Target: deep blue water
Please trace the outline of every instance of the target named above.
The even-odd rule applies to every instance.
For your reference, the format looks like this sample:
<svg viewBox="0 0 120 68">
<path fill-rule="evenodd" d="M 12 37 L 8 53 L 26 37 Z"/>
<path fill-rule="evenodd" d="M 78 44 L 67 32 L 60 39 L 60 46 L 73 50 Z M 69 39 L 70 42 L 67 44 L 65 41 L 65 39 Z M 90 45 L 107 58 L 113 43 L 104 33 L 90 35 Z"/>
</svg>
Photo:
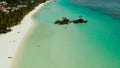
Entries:
<svg viewBox="0 0 120 68">
<path fill-rule="evenodd" d="M 75 4 L 87 7 L 95 11 L 106 14 L 112 17 L 120 20 L 120 0 L 66 0 L 68 1 L 74 4 Z"/>
</svg>

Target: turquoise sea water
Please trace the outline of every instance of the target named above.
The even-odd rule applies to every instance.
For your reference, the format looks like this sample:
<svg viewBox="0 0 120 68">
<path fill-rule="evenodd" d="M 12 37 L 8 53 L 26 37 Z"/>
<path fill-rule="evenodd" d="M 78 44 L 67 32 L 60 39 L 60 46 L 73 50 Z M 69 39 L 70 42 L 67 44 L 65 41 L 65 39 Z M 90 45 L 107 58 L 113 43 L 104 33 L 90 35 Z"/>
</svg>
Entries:
<svg viewBox="0 0 120 68">
<path fill-rule="evenodd" d="M 55 1 L 57 2 L 53 1 L 44 6 L 38 13 L 33 16 L 36 22 L 35 24 L 35 28 L 31 32 L 23 44 L 21 48 L 23 50 L 20 52 L 18 52 L 18 58 L 13 65 L 13 68 L 120 68 L 120 20 L 112 17 L 112 16 L 102 13 L 93 10 L 85 6 L 77 5 L 70 2 L 67 1 L 69 0 L 57 0 Z M 60 18 L 64 16 L 70 19 L 77 19 L 79 15 L 80 16 L 83 16 L 83 18 L 88 20 L 88 23 L 86 24 L 71 24 L 62 26 L 53 24 L 55 23 L 53 22 L 58 19 L 62 19 Z"/>
</svg>

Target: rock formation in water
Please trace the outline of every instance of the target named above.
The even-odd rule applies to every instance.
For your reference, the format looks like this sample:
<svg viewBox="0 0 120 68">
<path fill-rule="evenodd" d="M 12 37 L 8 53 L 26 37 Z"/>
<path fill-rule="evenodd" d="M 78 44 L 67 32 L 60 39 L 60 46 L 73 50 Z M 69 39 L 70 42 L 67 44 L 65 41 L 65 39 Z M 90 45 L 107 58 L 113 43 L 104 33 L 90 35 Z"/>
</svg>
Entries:
<svg viewBox="0 0 120 68">
<path fill-rule="evenodd" d="M 88 21 L 83 19 L 80 17 L 79 19 L 75 20 L 69 20 L 68 18 L 64 17 L 62 17 L 62 20 L 59 20 L 55 21 L 55 24 L 62 25 L 73 23 L 76 24 L 83 23 L 87 23 Z"/>
</svg>

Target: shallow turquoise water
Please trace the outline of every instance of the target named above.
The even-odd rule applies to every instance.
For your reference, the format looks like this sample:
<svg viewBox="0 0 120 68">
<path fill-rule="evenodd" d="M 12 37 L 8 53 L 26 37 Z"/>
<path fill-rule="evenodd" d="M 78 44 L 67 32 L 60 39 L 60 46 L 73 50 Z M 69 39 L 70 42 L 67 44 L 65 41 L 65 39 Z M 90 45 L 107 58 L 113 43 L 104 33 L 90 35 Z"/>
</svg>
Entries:
<svg viewBox="0 0 120 68">
<path fill-rule="evenodd" d="M 120 24 L 118 19 L 115 19 L 109 16 L 90 9 L 86 7 L 80 6 L 78 6 L 63 0 L 58 0 L 55 2 L 53 1 L 44 6 L 38 13 L 34 15 L 34 18 L 36 22 L 36 26 L 33 31 L 29 36 L 25 43 L 24 42 L 22 49 L 24 50 L 19 53 L 19 58 L 15 64 L 14 65 L 13 64 L 14 68 L 120 68 L 120 30 Z M 60 18 L 64 16 L 71 19 L 77 19 L 79 15 L 80 16 L 83 16 L 83 18 L 88 20 L 89 22 L 86 24 L 71 24 L 62 26 L 53 24 L 55 23 L 53 22 L 58 19 L 62 19 Z"/>
</svg>

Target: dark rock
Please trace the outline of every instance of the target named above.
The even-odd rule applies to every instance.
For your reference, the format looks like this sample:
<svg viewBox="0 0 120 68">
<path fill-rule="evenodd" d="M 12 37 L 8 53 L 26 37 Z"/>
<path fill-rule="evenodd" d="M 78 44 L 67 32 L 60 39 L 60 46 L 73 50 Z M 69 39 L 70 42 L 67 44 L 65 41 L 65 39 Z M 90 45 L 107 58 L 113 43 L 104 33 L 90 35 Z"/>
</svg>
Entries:
<svg viewBox="0 0 120 68">
<path fill-rule="evenodd" d="M 81 23 L 87 23 L 88 21 L 81 18 L 81 17 L 77 20 L 73 20 L 71 21 L 65 17 L 62 17 L 62 20 L 59 20 L 55 21 L 55 24 L 62 25 L 72 23 L 76 24 Z"/>
</svg>

